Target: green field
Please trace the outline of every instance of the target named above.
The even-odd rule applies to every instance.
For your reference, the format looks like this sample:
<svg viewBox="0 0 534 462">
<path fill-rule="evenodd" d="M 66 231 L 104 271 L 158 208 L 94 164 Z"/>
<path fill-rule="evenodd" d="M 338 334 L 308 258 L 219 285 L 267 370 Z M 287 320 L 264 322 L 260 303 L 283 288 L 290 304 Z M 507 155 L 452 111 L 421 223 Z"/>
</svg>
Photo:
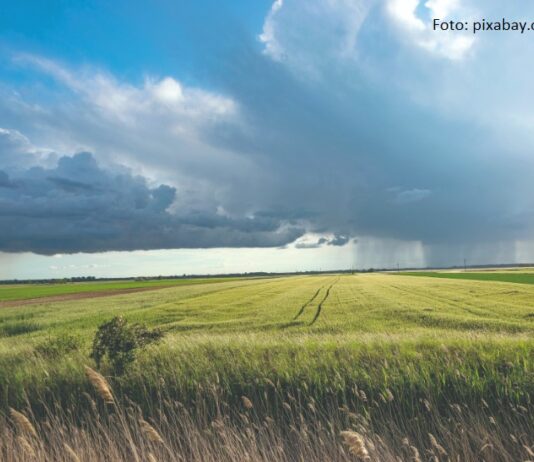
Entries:
<svg viewBox="0 0 534 462">
<path fill-rule="evenodd" d="M 447 281 L 376 274 L 370 275 L 296 277 L 252 280 L 179 280 L 177 286 L 156 291 L 122 295 L 103 299 L 89 299 L 61 302 L 50 302 L 46 300 L 30 307 L 11 307 L 0 310 L 0 324 L 32 324 L 35 328 L 31 335 L 24 336 L 26 344 L 66 332 L 75 332 L 88 340 L 100 322 L 120 313 L 130 320 L 160 327 L 170 334 L 169 338 L 207 334 L 249 334 L 267 332 L 270 337 L 303 335 L 317 338 L 324 334 L 363 335 L 367 337 L 387 335 L 410 335 L 411 340 L 418 338 L 458 337 L 466 333 L 470 335 L 498 333 L 502 335 L 519 333 L 532 334 L 534 330 L 534 307 L 532 303 L 533 288 L 514 285 L 492 285 L 462 281 Z M 310 325 L 317 313 L 317 307 L 330 287 L 330 292 L 315 323 Z M 109 290 L 140 286 L 133 283 L 112 284 Z M 169 284 L 164 281 L 146 282 L 146 287 Z M 94 286 L 89 283 L 75 289 L 79 291 Z M 62 287 L 51 286 L 54 296 Z M 298 313 L 306 302 L 310 302 L 298 317 Z M 12 297 L 23 297 L 22 293 L 13 293 Z M 102 289 L 105 284 L 95 284 Z"/>
<path fill-rule="evenodd" d="M 485 460 L 511 460 L 524 455 L 509 448 L 509 434 L 534 424 L 531 411 L 534 389 L 534 285 L 390 274 L 360 274 L 285 277 L 273 279 L 231 280 L 212 283 L 179 284 L 165 289 L 109 297 L 60 302 L 45 301 L 29 306 L 0 308 L 0 407 L 24 408 L 28 401 L 37 417 L 49 403 L 81 411 L 88 405 L 82 393 L 94 394 L 84 375 L 83 364 L 95 367 L 89 356 L 91 342 L 98 325 L 116 315 L 165 331 L 163 342 L 144 351 L 124 376 L 117 376 L 106 366 L 102 369 L 118 396 L 127 396 L 140 405 L 142 412 L 157 420 L 163 401 L 178 402 L 200 419 L 194 425 L 206 425 L 219 414 L 221 403 L 236 411 L 227 411 L 240 422 L 241 396 L 247 396 L 254 404 L 255 419 L 273 418 L 282 427 L 290 423 L 282 405 L 298 403 L 308 425 L 335 420 L 336 432 L 353 424 L 338 409 L 364 417 L 371 429 L 392 441 L 406 434 L 424 451 L 428 441 L 426 426 L 447 441 L 455 454 L 470 454 L 464 460 L 477 460 L 474 446 L 491 435 L 511 456 Z M 449 429 L 451 405 L 464 406 L 466 415 L 463 424 L 481 428 L 462 449 L 454 448 L 460 437 Z M 76 338 L 76 345 L 54 356 L 44 347 L 68 335 Z M 491 434 L 480 423 L 492 417 L 503 429 Z M 310 415 L 311 406 L 321 415 Z M 526 415 L 516 409 L 529 409 Z"/>
<path fill-rule="evenodd" d="M 534 272 L 527 272 L 507 271 L 503 272 L 499 271 L 470 272 L 453 272 L 441 271 L 439 272 L 425 271 L 419 272 L 403 272 L 401 275 L 440 278 L 457 279 L 470 280 L 487 281 L 504 282 L 526 284 L 534 284 Z"/>
<path fill-rule="evenodd" d="M 0 302 L 5 301 L 21 300 L 65 295 L 90 292 L 113 291 L 127 289 L 148 288 L 169 287 L 177 285 L 206 284 L 235 280 L 235 278 L 195 278 L 193 279 L 164 279 L 142 280 L 126 280 L 98 282 L 60 283 L 26 284 L 0 285 Z"/>
</svg>

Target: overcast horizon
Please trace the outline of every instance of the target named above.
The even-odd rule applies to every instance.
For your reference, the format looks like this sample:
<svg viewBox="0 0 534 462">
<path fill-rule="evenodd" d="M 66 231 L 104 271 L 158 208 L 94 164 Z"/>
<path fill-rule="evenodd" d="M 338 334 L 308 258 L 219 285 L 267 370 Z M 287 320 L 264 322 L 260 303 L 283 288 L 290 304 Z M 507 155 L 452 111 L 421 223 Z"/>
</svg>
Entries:
<svg viewBox="0 0 534 462">
<path fill-rule="evenodd" d="M 524 20 L 534 16 L 534 3 L 473 0 L 376 0 L 185 2 L 102 1 L 42 2 L 6 2 L 0 24 L 0 279 L 58 278 L 76 276 L 111 277 L 153 275 L 299 271 L 381 267 L 421 267 L 534 262 L 534 155 L 534 94 L 530 92 L 534 43 L 528 32 L 486 32 L 482 34 L 432 30 L 433 19 L 471 21 L 486 18 Z"/>
</svg>

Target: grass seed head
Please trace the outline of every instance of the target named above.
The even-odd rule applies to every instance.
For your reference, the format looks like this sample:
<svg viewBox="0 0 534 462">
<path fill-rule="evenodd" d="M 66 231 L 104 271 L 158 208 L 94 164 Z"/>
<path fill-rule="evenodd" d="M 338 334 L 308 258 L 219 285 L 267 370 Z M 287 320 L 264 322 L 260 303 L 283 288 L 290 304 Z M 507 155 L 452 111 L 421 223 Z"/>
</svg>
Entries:
<svg viewBox="0 0 534 462">
<path fill-rule="evenodd" d="M 370 459 L 369 453 L 366 447 L 364 439 L 362 435 L 354 431 L 342 431 L 341 434 L 345 444 L 349 448 L 349 452 L 363 461 L 369 461 Z"/>
<path fill-rule="evenodd" d="M 10 415 L 19 431 L 37 438 L 38 436 L 34 426 L 30 421 L 23 413 L 19 412 L 12 408 L 10 408 Z"/>
<path fill-rule="evenodd" d="M 441 446 L 435 437 L 432 433 L 428 433 L 429 438 L 432 445 L 437 451 L 440 455 L 442 455 L 446 456 L 447 454 L 447 452 L 442 445 Z"/>
<path fill-rule="evenodd" d="M 410 445 L 409 448 L 411 455 L 410 461 L 413 462 L 422 462 L 422 460 L 419 451 L 416 446 Z"/>
<path fill-rule="evenodd" d="M 142 430 L 150 441 L 162 444 L 165 443 L 163 439 L 154 427 L 149 423 L 143 419 L 141 419 L 143 418 L 139 419 L 140 426 Z"/>
<path fill-rule="evenodd" d="M 251 409 L 254 407 L 252 401 L 248 398 L 246 396 L 242 396 L 241 398 L 243 405 L 246 409 Z"/>
<path fill-rule="evenodd" d="M 85 372 L 87 377 L 105 403 L 112 404 L 114 403 L 114 399 L 109 385 L 105 378 L 100 374 L 91 368 L 85 365 Z"/>
</svg>

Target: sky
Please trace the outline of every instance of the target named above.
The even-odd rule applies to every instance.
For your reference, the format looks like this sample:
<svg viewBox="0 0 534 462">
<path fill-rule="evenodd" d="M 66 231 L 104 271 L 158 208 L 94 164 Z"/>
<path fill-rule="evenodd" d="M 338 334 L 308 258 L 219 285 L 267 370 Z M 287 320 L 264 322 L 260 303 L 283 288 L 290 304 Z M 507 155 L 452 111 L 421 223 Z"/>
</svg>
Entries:
<svg viewBox="0 0 534 462">
<path fill-rule="evenodd" d="M 534 93 L 532 89 L 534 32 L 452 32 L 432 30 L 432 20 L 527 20 L 534 17 L 534 4 L 517 0 L 377 0 L 175 1 L 21 0 L 3 2 L 0 18 L 0 279 L 47 278 L 92 275 L 97 277 L 387 267 L 440 266 L 534 262 Z"/>
</svg>

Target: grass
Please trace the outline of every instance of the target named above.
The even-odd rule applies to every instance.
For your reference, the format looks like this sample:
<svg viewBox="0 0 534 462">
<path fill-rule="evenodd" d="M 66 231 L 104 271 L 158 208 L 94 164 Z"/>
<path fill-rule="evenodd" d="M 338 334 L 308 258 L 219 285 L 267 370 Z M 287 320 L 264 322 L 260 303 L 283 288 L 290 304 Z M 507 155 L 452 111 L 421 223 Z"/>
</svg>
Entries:
<svg viewBox="0 0 534 462">
<path fill-rule="evenodd" d="M 197 278 L 193 279 L 170 279 L 138 280 L 84 282 L 76 283 L 62 282 L 47 284 L 18 284 L 0 285 L 0 302 L 66 295 L 90 292 L 94 292 L 111 291 L 129 289 L 152 288 L 197 284 L 207 284 L 235 280 L 235 278 Z"/>
<path fill-rule="evenodd" d="M 403 275 L 370 274 L 225 281 L 218 284 L 181 285 L 156 291 L 59 303 L 53 302 L 0 309 L 0 409 L 13 407 L 30 415 L 44 441 L 31 443 L 44 459 L 57 460 L 58 445 L 70 444 L 83 460 L 98 460 L 94 447 L 109 455 L 111 460 L 149 460 L 148 451 L 158 460 L 248 460 L 292 460 L 350 460 L 349 448 L 341 449 L 343 429 L 360 433 L 373 460 L 413 460 L 413 445 L 426 461 L 434 455 L 446 461 L 428 435 L 430 431 L 452 460 L 481 460 L 481 449 L 486 461 L 528 460 L 533 439 L 525 429 L 533 428 L 534 368 L 534 286 L 459 279 L 416 278 Z M 82 365 L 95 366 L 87 357 L 97 325 L 119 314 L 130 320 L 165 330 L 165 341 L 144 351 L 125 376 L 117 377 L 105 366 L 101 372 L 108 378 L 118 403 L 112 410 L 97 399 Z M 21 451 L 20 433 L 7 422 L 0 423 L 0 459 L 10 460 L 5 455 Z M 146 440 L 138 420 L 141 415 L 161 432 L 167 448 Z M 46 420 L 62 430 L 62 438 L 50 442 L 46 429 Z M 18 326 L 34 326 L 9 336 L 3 327 Z M 75 433 L 81 424 L 91 428 L 88 434 Z M 244 396 L 254 405 L 251 409 L 244 405 Z"/>
<path fill-rule="evenodd" d="M 534 272 L 514 272 L 510 271 L 502 272 L 493 271 L 475 272 L 448 272 L 444 271 L 440 272 L 422 271 L 424 272 L 403 272 L 401 275 L 439 278 L 458 279 L 469 280 L 488 281 L 514 283 L 525 284 L 534 284 Z"/>
</svg>

